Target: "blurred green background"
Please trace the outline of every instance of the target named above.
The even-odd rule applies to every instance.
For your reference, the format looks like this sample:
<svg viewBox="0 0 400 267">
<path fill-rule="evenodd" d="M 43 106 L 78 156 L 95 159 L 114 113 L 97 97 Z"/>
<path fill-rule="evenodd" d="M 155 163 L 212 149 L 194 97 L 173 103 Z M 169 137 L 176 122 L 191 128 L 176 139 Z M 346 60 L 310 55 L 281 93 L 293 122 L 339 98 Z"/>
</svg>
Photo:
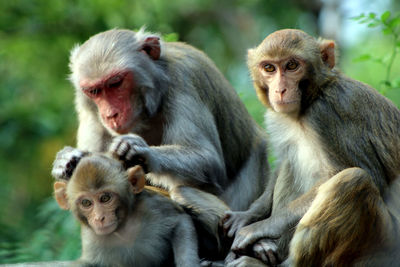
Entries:
<svg viewBox="0 0 400 267">
<path fill-rule="evenodd" d="M 391 33 L 378 25 L 370 25 L 375 16 L 367 16 L 371 21 L 362 24 L 350 18 L 371 12 L 382 14 L 389 9 L 394 19 L 400 8 L 399 0 L 357 0 L 353 1 L 337 0 L 289 0 L 285 1 L 237 0 L 133 0 L 129 1 L 85 0 L 54 1 L 40 0 L 0 0 L 0 263 L 77 258 L 80 254 L 79 230 L 77 225 L 69 213 L 59 209 L 52 198 L 51 164 L 57 151 L 66 145 L 75 145 L 77 122 L 74 108 L 72 87 L 67 80 L 69 51 L 74 44 L 83 42 L 91 35 L 112 28 L 137 29 L 146 24 L 148 30 L 166 35 L 174 33 L 180 41 L 184 41 L 205 51 L 213 60 L 235 87 L 251 113 L 261 125 L 264 109 L 256 99 L 245 63 L 246 50 L 259 44 L 269 33 L 282 28 L 300 28 L 313 35 L 337 40 L 340 47 L 340 67 L 344 73 L 369 84 L 382 91 L 399 106 L 400 102 L 400 64 L 393 49 L 399 23 L 394 20 Z M 388 77 L 388 65 L 393 58 L 393 64 Z"/>
</svg>

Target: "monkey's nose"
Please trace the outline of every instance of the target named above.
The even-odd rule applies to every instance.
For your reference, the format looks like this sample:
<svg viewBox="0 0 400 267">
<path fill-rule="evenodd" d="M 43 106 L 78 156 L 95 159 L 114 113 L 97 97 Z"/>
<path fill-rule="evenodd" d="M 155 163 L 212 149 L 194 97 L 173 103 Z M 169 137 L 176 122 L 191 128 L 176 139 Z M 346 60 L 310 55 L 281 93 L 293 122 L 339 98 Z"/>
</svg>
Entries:
<svg viewBox="0 0 400 267">
<path fill-rule="evenodd" d="M 288 90 L 286 89 L 279 89 L 274 91 L 276 92 L 276 93 L 281 95 L 281 96 Z"/>
<path fill-rule="evenodd" d="M 118 112 L 113 112 L 115 113 L 108 114 L 106 118 L 109 120 L 114 119 L 116 119 L 118 116 L 119 115 Z"/>
<path fill-rule="evenodd" d="M 99 216 L 94 219 L 97 221 L 103 223 L 105 219 L 105 216 Z"/>
</svg>

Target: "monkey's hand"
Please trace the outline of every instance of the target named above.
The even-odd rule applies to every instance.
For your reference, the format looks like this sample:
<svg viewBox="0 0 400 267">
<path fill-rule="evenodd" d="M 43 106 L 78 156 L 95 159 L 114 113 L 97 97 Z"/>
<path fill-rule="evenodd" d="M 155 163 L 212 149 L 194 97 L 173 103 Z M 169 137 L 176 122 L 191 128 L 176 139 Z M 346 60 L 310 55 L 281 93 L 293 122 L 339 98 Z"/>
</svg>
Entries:
<svg viewBox="0 0 400 267">
<path fill-rule="evenodd" d="M 255 257 L 259 259 L 265 263 L 269 266 L 275 266 L 281 262 L 281 260 L 278 251 L 278 247 L 275 240 L 267 239 L 260 239 L 253 247 L 253 252 Z"/>
<path fill-rule="evenodd" d="M 144 139 L 138 135 L 134 134 L 130 134 L 126 135 L 122 135 L 114 138 L 110 146 L 109 151 L 113 153 L 117 157 L 124 162 L 125 168 L 132 167 L 136 165 L 141 165 L 145 173 L 149 172 L 148 171 L 148 167 L 154 167 L 154 164 L 150 164 L 154 162 L 153 157 L 152 149 L 148 145 Z"/>
<path fill-rule="evenodd" d="M 274 216 L 267 219 L 253 223 L 240 229 L 236 234 L 234 241 L 231 248 L 232 251 L 238 254 L 244 254 L 249 251 L 252 247 L 258 240 L 263 239 L 275 240 L 279 239 L 285 230 L 287 230 L 287 219 L 284 217 L 278 216 Z"/>
<path fill-rule="evenodd" d="M 262 267 L 267 266 L 262 262 L 255 258 L 254 258 L 247 256 L 239 256 L 239 257 L 229 262 L 228 263 L 227 261 L 225 266 L 230 267 Z"/>
<path fill-rule="evenodd" d="M 53 163 L 53 167 L 51 173 L 54 178 L 58 180 L 61 179 L 66 180 L 70 179 L 75 169 L 81 158 L 90 153 L 80 150 L 79 149 L 67 146 L 57 153 L 56 157 Z"/>
<path fill-rule="evenodd" d="M 247 225 L 252 222 L 252 216 L 246 211 L 227 211 L 221 221 L 220 224 L 222 226 L 224 234 L 231 238 L 232 237 L 243 227 Z"/>
</svg>

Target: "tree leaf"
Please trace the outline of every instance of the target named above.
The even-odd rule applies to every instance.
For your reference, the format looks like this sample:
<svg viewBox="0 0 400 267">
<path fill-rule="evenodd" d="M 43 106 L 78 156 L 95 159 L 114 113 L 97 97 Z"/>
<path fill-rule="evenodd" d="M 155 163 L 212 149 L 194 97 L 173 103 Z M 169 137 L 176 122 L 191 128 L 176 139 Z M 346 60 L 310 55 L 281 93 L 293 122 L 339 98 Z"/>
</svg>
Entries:
<svg viewBox="0 0 400 267">
<path fill-rule="evenodd" d="M 369 12 L 369 18 L 374 19 L 376 16 L 376 14 L 371 12 L 370 14 Z"/>
<path fill-rule="evenodd" d="M 392 28 L 388 27 L 387 27 L 382 30 L 382 31 L 384 35 L 388 35 L 392 33 L 393 33 L 393 32 Z"/>
<path fill-rule="evenodd" d="M 366 26 L 369 28 L 373 28 L 378 26 L 382 23 L 378 22 L 374 22 L 370 23 Z"/>
<path fill-rule="evenodd" d="M 389 11 L 384 12 L 381 16 L 381 21 L 385 23 L 389 18 L 391 14 L 391 12 Z"/>
<path fill-rule="evenodd" d="M 389 22 L 389 26 L 392 28 L 394 28 L 399 25 L 400 25 L 400 16 L 398 17 L 397 17 L 393 19 Z"/>
<path fill-rule="evenodd" d="M 365 17 L 364 13 L 360 14 L 359 16 L 351 17 L 352 20 L 360 20 Z"/>
</svg>

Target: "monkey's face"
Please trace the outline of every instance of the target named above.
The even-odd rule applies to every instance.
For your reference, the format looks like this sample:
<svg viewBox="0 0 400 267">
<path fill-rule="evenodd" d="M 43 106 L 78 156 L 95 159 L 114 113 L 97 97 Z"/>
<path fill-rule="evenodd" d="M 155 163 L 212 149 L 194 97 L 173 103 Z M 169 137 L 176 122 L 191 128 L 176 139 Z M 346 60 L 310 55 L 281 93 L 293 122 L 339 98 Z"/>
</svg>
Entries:
<svg viewBox="0 0 400 267">
<path fill-rule="evenodd" d="M 103 78 L 95 80 L 91 80 L 85 79 L 80 81 L 80 86 L 84 92 L 97 106 L 101 120 L 106 127 L 119 134 L 124 134 L 129 132 L 135 123 L 136 116 L 133 111 L 137 109 L 133 106 L 135 102 L 133 98 L 135 86 L 132 71 L 123 71 L 121 72 L 115 72 Z"/>
<path fill-rule="evenodd" d="M 299 83 L 304 76 L 306 71 L 305 64 L 300 58 L 292 57 L 281 59 L 266 59 L 261 61 L 258 65 L 257 71 L 259 72 L 258 76 L 261 81 L 262 87 L 267 88 L 264 92 L 272 109 L 276 112 L 287 113 L 287 114 L 296 113 L 300 110 L 301 98 L 301 91 L 299 88 Z"/>
<path fill-rule="evenodd" d="M 83 219 L 83 217 L 86 218 L 87 223 L 91 228 L 97 235 L 106 235 L 114 232 L 118 228 L 119 222 L 117 215 L 117 211 L 119 206 L 119 198 L 118 194 L 108 191 L 102 191 L 94 193 L 90 192 L 85 192 L 81 194 L 75 202 L 76 206 L 77 206 L 78 218 Z"/>
</svg>

